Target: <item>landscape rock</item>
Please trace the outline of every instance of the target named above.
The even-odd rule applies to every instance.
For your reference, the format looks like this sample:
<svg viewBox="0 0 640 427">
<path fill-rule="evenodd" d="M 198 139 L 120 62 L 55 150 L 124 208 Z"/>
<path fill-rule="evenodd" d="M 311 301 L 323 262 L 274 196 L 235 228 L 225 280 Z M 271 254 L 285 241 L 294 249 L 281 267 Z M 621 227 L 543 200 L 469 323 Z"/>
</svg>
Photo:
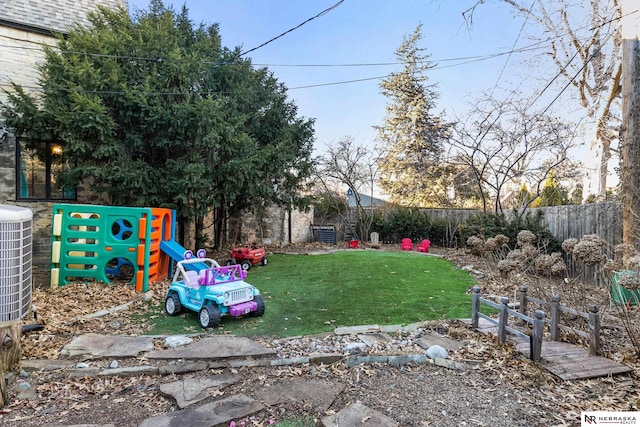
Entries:
<svg viewBox="0 0 640 427">
<path fill-rule="evenodd" d="M 201 401 L 205 399 L 221 389 L 230 385 L 237 383 L 240 379 L 239 375 L 227 374 L 222 374 L 201 378 L 187 378 L 183 380 L 160 385 L 160 392 L 175 399 L 177 406 L 181 409 Z"/>
<path fill-rule="evenodd" d="M 36 400 L 38 397 L 35 391 L 32 387 L 30 383 L 24 381 L 20 381 L 15 387 L 16 392 L 17 390 L 17 399 L 24 400 Z"/>
<path fill-rule="evenodd" d="M 317 354 L 313 354 L 309 356 L 309 363 L 317 365 L 323 364 L 328 365 L 338 362 L 344 359 L 346 357 L 340 353 L 319 353 Z"/>
<path fill-rule="evenodd" d="M 275 351 L 259 344 L 253 340 L 245 337 L 226 336 L 220 335 L 205 338 L 201 340 L 188 345 L 173 349 L 153 350 L 146 354 L 147 359 L 176 359 L 211 360 L 238 357 L 261 357 L 274 355 Z"/>
<path fill-rule="evenodd" d="M 228 425 L 235 419 L 243 418 L 263 410 L 264 406 L 259 402 L 244 395 L 240 394 L 193 408 L 182 409 L 162 415 L 149 418 L 142 422 L 138 427 L 160 427 L 191 426 L 211 426 Z"/>
<path fill-rule="evenodd" d="M 64 347 L 60 353 L 61 356 L 72 358 L 78 357 L 91 358 L 124 357 L 136 357 L 142 352 L 154 349 L 153 338 L 147 337 L 116 336 L 91 333 L 77 337 Z"/>
<path fill-rule="evenodd" d="M 430 358 L 431 359 L 445 359 L 448 357 L 448 353 L 446 349 L 439 345 L 434 345 L 430 347 L 429 347 L 426 352 L 426 356 Z"/>
<path fill-rule="evenodd" d="M 364 343 L 360 342 L 356 342 L 354 343 L 350 343 L 345 346 L 345 352 L 352 355 L 363 353 L 365 350 L 366 352 L 367 345 Z"/>
<path fill-rule="evenodd" d="M 101 377 L 117 376 L 120 377 L 130 377 L 144 375 L 153 375 L 158 374 L 159 370 L 157 366 L 151 366 L 146 365 L 142 366 L 127 367 L 117 368 L 110 368 L 100 371 L 97 375 Z"/>
<path fill-rule="evenodd" d="M 337 413 L 323 418 L 321 421 L 323 426 L 328 427 L 342 426 L 347 427 L 353 426 L 390 427 L 396 427 L 400 425 L 397 422 L 383 414 L 368 407 L 358 402 L 355 402 Z"/>
<path fill-rule="evenodd" d="M 293 379 L 272 385 L 269 387 L 262 387 L 258 393 L 262 402 L 269 406 L 290 402 L 295 402 L 303 406 L 309 405 L 319 410 L 324 411 L 328 409 L 336 398 L 344 389 L 346 385 L 339 383 L 326 381 L 312 380 Z"/>
<path fill-rule="evenodd" d="M 339 327 L 334 330 L 334 335 L 355 335 L 364 333 L 375 332 L 381 331 L 379 325 L 363 325 L 359 326 Z"/>
<path fill-rule="evenodd" d="M 175 362 L 164 365 L 159 367 L 159 373 L 162 375 L 180 374 L 182 373 L 195 372 L 205 370 L 209 368 L 207 361 L 182 361 L 180 362 Z"/>
<path fill-rule="evenodd" d="M 385 333 L 367 333 L 365 334 L 359 334 L 358 339 L 368 346 L 371 347 L 376 347 L 376 346 L 384 348 L 391 340 L 390 336 Z"/>
<path fill-rule="evenodd" d="M 460 343 L 459 341 L 437 333 L 432 331 L 430 331 L 419 338 L 414 342 L 419 346 L 425 349 L 427 349 L 435 345 L 438 345 L 444 348 L 448 351 L 456 351 L 460 349 Z"/>
<path fill-rule="evenodd" d="M 164 346 L 167 348 L 175 348 L 186 345 L 191 344 L 194 340 L 190 338 L 185 336 L 168 336 L 164 341 Z"/>
<path fill-rule="evenodd" d="M 66 360 L 48 359 L 23 359 L 20 363 L 21 367 L 25 370 L 30 371 L 51 371 L 69 368 L 74 366 L 74 362 Z"/>
</svg>

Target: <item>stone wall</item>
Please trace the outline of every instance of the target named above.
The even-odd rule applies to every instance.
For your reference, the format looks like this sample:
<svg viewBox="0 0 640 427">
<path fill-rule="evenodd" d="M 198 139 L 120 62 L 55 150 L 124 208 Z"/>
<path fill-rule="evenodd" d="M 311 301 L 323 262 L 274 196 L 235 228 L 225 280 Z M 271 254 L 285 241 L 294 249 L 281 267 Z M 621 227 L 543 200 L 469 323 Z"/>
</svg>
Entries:
<svg viewBox="0 0 640 427">
<path fill-rule="evenodd" d="M 273 246 L 283 246 L 289 243 L 297 243 L 308 242 L 312 240 L 311 226 L 313 219 L 313 207 L 307 212 L 293 210 L 290 215 L 287 210 L 279 207 L 272 207 L 267 210 L 267 214 L 263 217 L 258 218 L 253 215 L 243 215 L 243 223 L 235 244 L 249 244 L 254 243 L 261 245 L 264 239 L 268 239 Z M 233 244 L 236 233 L 235 226 L 230 226 L 229 235 L 229 241 Z"/>
</svg>

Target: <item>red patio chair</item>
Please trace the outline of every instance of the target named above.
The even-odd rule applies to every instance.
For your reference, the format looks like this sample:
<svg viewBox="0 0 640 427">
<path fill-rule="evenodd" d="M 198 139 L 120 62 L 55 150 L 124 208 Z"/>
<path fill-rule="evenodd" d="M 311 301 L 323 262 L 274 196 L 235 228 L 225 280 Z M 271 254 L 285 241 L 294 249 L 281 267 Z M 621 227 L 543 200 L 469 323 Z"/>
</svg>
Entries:
<svg viewBox="0 0 640 427">
<path fill-rule="evenodd" d="M 430 240 L 426 239 L 425 239 L 416 247 L 416 251 L 421 252 L 425 252 L 425 253 L 429 251 L 430 243 L 431 243 Z"/>
<path fill-rule="evenodd" d="M 413 251 L 413 246 L 412 242 L 410 238 L 403 238 L 401 244 L 401 251 Z"/>
</svg>

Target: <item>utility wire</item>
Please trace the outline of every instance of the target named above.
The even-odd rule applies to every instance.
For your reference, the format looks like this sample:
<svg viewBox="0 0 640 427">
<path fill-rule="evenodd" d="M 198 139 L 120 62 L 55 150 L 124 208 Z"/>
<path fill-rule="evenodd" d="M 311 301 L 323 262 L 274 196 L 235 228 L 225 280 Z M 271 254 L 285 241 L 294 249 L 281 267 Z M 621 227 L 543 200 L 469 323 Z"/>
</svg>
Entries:
<svg viewBox="0 0 640 427">
<path fill-rule="evenodd" d="M 289 33 L 301 27 L 309 22 L 322 16 L 330 12 L 342 4 L 345 0 L 341 0 L 337 2 L 337 3 L 314 16 L 304 21 L 298 25 L 288 30 L 257 46 L 251 49 L 245 51 L 238 54 L 237 57 L 240 57 L 263 47 L 267 45 Z"/>
<path fill-rule="evenodd" d="M 389 77 L 390 73 L 385 75 L 348 80 L 322 83 L 291 87 L 288 87 L 287 90 L 295 90 L 340 85 L 376 80 L 381 80 Z M 79 90 L 78 93 L 109 94 L 136 94 L 159 95 L 180 95 L 195 94 L 195 92 L 156 92 L 134 91 L 129 92 L 119 91 L 101 91 Z M 456 67 L 473 63 L 480 62 L 507 54 L 508 53 L 502 53 L 479 57 L 466 61 L 448 65 L 440 66 L 435 66 L 429 69 L 430 71 Z M 196 92 L 201 95 L 228 95 L 234 93 L 257 93 L 261 91 L 227 91 L 225 92 Z M 35 90 L 42 92 L 41 88 L 33 86 L 30 87 L 22 86 L 28 89 Z M 0 87 L 10 87 L 10 85 L 0 83 Z M 59 88 L 60 91 L 69 90 L 66 88 Z"/>
<path fill-rule="evenodd" d="M 495 91 L 505 71 L 511 57 L 511 53 L 507 57 L 507 58 L 491 91 L 489 97 L 492 98 Z M 512 46 L 511 51 L 513 51 L 521 36 L 528 20 L 530 14 L 526 14 L 525 19 L 522 24 L 520 28 L 519 32 Z M 529 8 L 530 11 L 535 4 L 537 0 L 534 0 Z"/>
<path fill-rule="evenodd" d="M 207 65 L 238 65 L 227 61 L 204 61 L 185 59 L 167 59 L 159 58 L 127 56 L 123 55 L 99 54 L 90 54 L 85 52 L 75 51 L 63 51 L 64 54 L 88 56 L 92 57 L 157 62 L 172 62 L 197 63 Z M 523 47 L 508 51 L 472 56 L 437 59 L 421 61 L 419 63 L 434 63 L 460 61 L 464 61 L 473 62 L 477 60 L 491 59 L 497 57 L 541 49 L 546 48 L 546 45 L 540 46 L 550 40 L 545 40 Z M 253 66 L 276 67 L 306 67 L 311 68 L 336 67 L 345 67 L 349 68 L 364 67 L 395 66 L 403 64 L 402 62 L 394 62 L 366 63 L 308 64 L 282 64 L 260 63 L 252 63 Z M 0 48 L 16 49 L 21 50 L 41 50 L 40 48 L 21 46 L 4 45 L 0 43 Z"/>
<path fill-rule="evenodd" d="M 466 61 L 444 66 L 435 66 L 429 70 L 435 70 L 460 66 L 518 52 L 540 49 L 537 45 L 548 42 L 548 39 L 517 49 L 513 49 L 509 51 L 482 56 L 454 58 L 425 62 L 443 62 L 470 59 Z M 260 91 L 208 92 L 152 92 L 138 91 L 134 92 L 114 91 L 77 91 L 81 93 L 106 94 L 136 94 L 159 95 L 191 95 L 198 94 L 202 96 L 211 95 L 227 95 L 233 93 L 255 93 Z M 322 83 L 286 88 L 290 90 L 294 90 L 348 84 L 387 78 L 389 74 L 388 75 L 332 82 Z M 342 0 L 336 4 L 293 28 L 254 48 L 240 54 L 237 56 L 247 53 L 263 46 L 314 19 L 325 14 L 339 6 L 345 0 Z M 332 66 L 365 66 L 396 65 L 400 63 L 366 63 L 364 64 L 324 64 L 288 65 L 295 66 L 321 67 Z M 570 64 L 580 51 L 577 51 L 564 67 L 552 79 L 530 104 L 530 106 L 535 103 Z M 66 52 L 101 57 L 110 57 L 123 59 L 146 60 L 158 61 L 159 58 L 132 57 L 102 54 L 87 54 L 83 52 Z M 600 49 L 593 53 L 581 68 L 550 104 L 544 109 L 545 113 L 573 81 Z M 590 29 L 598 28 L 621 18 L 614 18 Z M 28 89 L 42 92 L 42 88 L 22 86 Z M 222 65 L 225 63 L 213 62 L 201 62 L 205 64 L 213 64 Z M 9 85 L 0 83 L 0 87 L 12 87 Z M 60 88 L 62 92 L 68 88 Z"/>
<path fill-rule="evenodd" d="M 594 51 L 570 80 L 540 114 L 544 115 L 549 109 L 558 99 L 562 94 L 573 82 L 577 77 L 584 69 L 593 58 L 600 53 L 602 47 L 600 47 Z M 601 45 L 605 44 L 608 40 L 608 39 L 612 37 L 612 33 L 610 33 L 605 39 Z"/>
<path fill-rule="evenodd" d="M 223 65 L 236 65 L 230 62 L 232 59 L 224 61 L 197 61 L 186 59 L 176 59 L 170 58 L 117 55 L 76 51 L 59 51 L 63 54 L 73 54 L 93 57 L 134 60 L 156 62 L 160 61 L 165 62 L 184 62 L 189 63 L 198 62 L 202 64 L 218 66 Z M 487 58 L 529 51 L 530 50 L 542 49 L 550 41 L 561 39 L 569 33 L 565 33 L 557 36 L 533 43 L 518 49 L 484 55 L 467 57 L 438 59 L 428 60 L 423 62 L 443 62 L 481 58 Z M 281 64 L 259 63 L 251 64 L 256 66 L 279 67 L 362 67 L 399 65 L 402 62 L 383 62 L 381 63 L 357 63 L 335 64 Z M 27 50 L 41 50 L 41 47 L 15 46 L 0 44 L 0 47 Z M 590 31 L 604 26 L 622 18 L 613 18 L 595 27 L 588 27 Z M 338 3 L 305 22 L 323 14 L 339 5 Z M 43 43 L 32 42 L 43 47 L 55 48 L 56 47 Z M 257 47 L 245 52 L 241 53 L 237 56 L 245 54 L 269 43 L 269 41 Z M 24 42 L 24 40 L 7 36 L 2 38 Z M 272 39 L 271 41 L 293 30 L 293 28 Z M 588 29 L 585 26 L 578 29 Z"/>
</svg>

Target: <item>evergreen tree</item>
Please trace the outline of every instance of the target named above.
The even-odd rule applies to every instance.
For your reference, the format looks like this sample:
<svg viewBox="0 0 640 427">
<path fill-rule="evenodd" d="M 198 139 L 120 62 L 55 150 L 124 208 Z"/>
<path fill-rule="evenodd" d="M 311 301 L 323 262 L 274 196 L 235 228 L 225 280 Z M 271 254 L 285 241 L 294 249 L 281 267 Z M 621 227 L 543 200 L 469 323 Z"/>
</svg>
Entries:
<svg viewBox="0 0 640 427">
<path fill-rule="evenodd" d="M 114 205 L 168 207 L 177 209 L 179 221 L 195 221 L 196 230 L 203 228 L 203 218 L 216 207 L 219 221 L 235 210 L 260 208 L 271 203 L 304 205 L 305 201 L 298 196 L 300 187 L 310 174 L 314 122 L 297 117 L 297 107 L 287 99 L 286 89 L 266 68 L 254 69 L 250 60 L 241 58 L 239 49 L 231 50 L 222 46 L 217 24 L 195 26 L 189 19 L 186 7 L 179 13 L 165 7 L 161 0 L 153 0 L 147 11 L 142 11 L 132 20 L 124 9 L 110 10 L 105 8 L 90 16 L 91 29 L 75 28 L 52 49 L 45 49 L 46 59 L 40 70 L 42 93 L 31 95 L 15 85 L 4 111 L 8 124 L 27 141 L 53 141 L 62 146 L 70 168 L 56 180 L 66 186 L 89 183 L 94 192 L 105 195 Z"/>
<path fill-rule="evenodd" d="M 568 200 L 567 191 L 558 180 L 555 171 L 551 170 L 545 182 L 545 185 L 539 196 L 539 206 L 558 206 L 568 204 Z"/>
<path fill-rule="evenodd" d="M 427 84 L 428 79 L 426 72 L 435 65 L 428 61 L 429 55 L 424 54 L 418 43 L 422 39 L 421 26 L 418 26 L 412 35 L 406 38 L 396 52 L 396 57 L 405 65 L 401 72 L 391 74 L 380 83 L 381 93 L 390 99 L 386 109 L 387 114 L 384 125 L 376 127 L 382 146 L 383 155 L 379 163 L 380 185 L 384 192 L 390 196 L 392 201 L 407 206 L 428 206 L 441 199 L 443 194 L 447 193 L 445 170 L 442 164 L 443 144 L 448 139 L 450 125 L 444 121 L 442 117 L 433 113 L 438 96 L 433 85 Z"/>
</svg>

